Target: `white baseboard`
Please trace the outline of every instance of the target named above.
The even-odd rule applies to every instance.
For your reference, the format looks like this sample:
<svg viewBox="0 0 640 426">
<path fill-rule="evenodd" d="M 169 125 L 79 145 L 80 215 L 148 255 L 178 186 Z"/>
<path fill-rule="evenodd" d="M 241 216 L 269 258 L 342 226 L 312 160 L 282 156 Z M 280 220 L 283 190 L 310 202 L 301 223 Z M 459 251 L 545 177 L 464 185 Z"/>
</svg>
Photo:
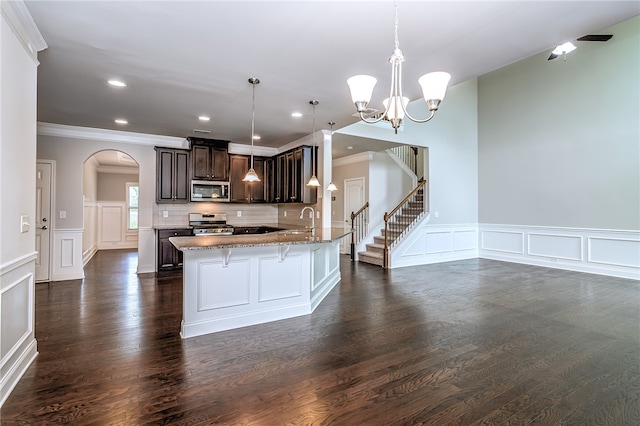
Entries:
<svg viewBox="0 0 640 426">
<path fill-rule="evenodd" d="M 514 225 L 479 224 L 479 257 L 484 258 L 589 273 L 640 280 L 640 231 L 626 231 Z"/>
<path fill-rule="evenodd" d="M 97 244 L 93 244 L 90 248 L 83 253 L 83 266 L 86 266 L 93 257 L 97 252 Z"/>
</svg>

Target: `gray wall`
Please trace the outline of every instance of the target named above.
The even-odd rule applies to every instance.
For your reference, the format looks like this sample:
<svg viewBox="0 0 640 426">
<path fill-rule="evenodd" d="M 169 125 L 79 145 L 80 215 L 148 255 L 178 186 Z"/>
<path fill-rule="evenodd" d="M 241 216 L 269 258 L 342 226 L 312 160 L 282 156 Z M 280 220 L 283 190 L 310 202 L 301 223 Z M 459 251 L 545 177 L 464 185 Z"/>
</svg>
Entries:
<svg viewBox="0 0 640 426">
<path fill-rule="evenodd" d="M 130 174 L 104 173 L 98 172 L 97 189 L 97 200 L 102 201 L 111 201 L 126 202 L 126 183 L 137 183 L 139 178 L 139 174 Z"/>
<path fill-rule="evenodd" d="M 138 181 L 140 185 L 139 212 L 139 227 L 152 227 L 155 199 L 155 151 L 153 146 L 140 145 L 52 136 L 39 135 L 37 148 L 38 158 L 56 160 L 56 186 L 55 191 L 56 197 L 55 204 L 57 212 L 54 216 L 56 229 L 81 229 L 83 225 L 83 163 L 96 152 L 107 149 L 119 150 L 131 156 L 139 165 L 139 177 Z M 66 219 L 60 219 L 58 213 L 61 209 L 66 211 Z"/>
<path fill-rule="evenodd" d="M 640 31 L 640 18 L 636 17 L 599 33 L 611 33 L 615 35 L 608 43 L 578 42 L 578 48 L 564 62 L 561 57 L 549 62 L 545 52 L 488 74 L 479 78 L 479 222 L 485 223 L 632 230 L 640 230 Z"/>
<path fill-rule="evenodd" d="M 331 222 L 345 222 L 345 220 L 350 220 L 349 215 L 345 216 L 344 209 L 344 188 L 346 179 L 364 178 L 365 182 L 365 201 L 368 201 L 369 189 L 369 162 L 365 160 L 334 167 L 332 171 L 332 178 L 338 189 L 330 195 L 336 199 L 331 204 L 332 215 Z"/>
</svg>

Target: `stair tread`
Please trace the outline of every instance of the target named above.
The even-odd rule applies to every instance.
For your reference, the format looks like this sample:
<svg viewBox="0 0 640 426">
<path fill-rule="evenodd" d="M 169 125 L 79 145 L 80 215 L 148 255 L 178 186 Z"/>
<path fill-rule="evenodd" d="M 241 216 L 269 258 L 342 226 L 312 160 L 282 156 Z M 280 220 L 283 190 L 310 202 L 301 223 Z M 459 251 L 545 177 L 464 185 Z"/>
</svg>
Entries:
<svg viewBox="0 0 640 426">
<path fill-rule="evenodd" d="M 373 242 L 375 243 L 370 243 L 366 244 L 366 247 L 380 248 L 384 248 L 384 244 L 382 243 L 377 243 Z"/>
<path fill-rule="evenodd" d="M 365 252 L 358 252 L 359 257 L 370 257 L 382 259 L 383 258 L 383 254 L 379 253 L 375 253 L 369 252 L 363 251 Z"/>
</svg>

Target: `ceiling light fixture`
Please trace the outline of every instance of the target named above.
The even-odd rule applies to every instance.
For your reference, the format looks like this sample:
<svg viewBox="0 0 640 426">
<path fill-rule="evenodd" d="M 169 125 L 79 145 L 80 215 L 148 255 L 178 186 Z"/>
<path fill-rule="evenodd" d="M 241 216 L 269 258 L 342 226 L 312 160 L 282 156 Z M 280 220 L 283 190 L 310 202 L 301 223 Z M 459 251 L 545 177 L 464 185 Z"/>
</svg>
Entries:
<svg viewBox="0 0 640 426">
<path fill-rule="evenodd" d="M 210 117 L 202 115 L 197 118 L 201 121 L 205 121 L 206 122 L 210 121 Z"/>
<path fill-rule="evenodd" d="M 124 125 L 128 124 L 128 121 L 124 119 L 114 119 L 115 123 L 122 125 Z"/>
<path fill-rule="evenodd" d="M 111 79 L 113 80 L 108 80 L 108 84 L 112 85 L 110 86 L 121 87 L 126 87 L 127 85 L 127 84 L 119 80 Z"/>
<path fill-rule="evenodd" d="M 316 145 L 315 138 L 316 140 L 315 129 L 315 108 L 320 102 L 316 100 L 312 100 L 308 102 L 312 105 L 313 111 L 313 144 L 311 160 L 312 162 L 312 175 L 311 177 L 306 185 L 312 187 L 321 187 L 320 183 L 316 175 L 315 165 L 316 161 L 315 157 Z"/>
<path fill-rule="evenodd" d="M 327 187 L 327 190 L 332 192 L 337 190 L 337 188 L 335 184 L 331 181 Z M 333 127 L 336 123 L 332 121 L 328 122 L 328 123 L 330 126 L 330 132 L 331 138 L 333 135 Z"/>
<path fill-rule="evenodd" d="M 291 113 L 291 115 L 293 118 L 299 118 L 303 116 L 303 114 L 299 112 L 295 112 Z"/>
<path fill-rule="evenodd" d="M 384 119 L 390 121 L 396 133 L 405 115 L 411 120 L 417 123 L 423 123 L 428 121 L 433 117 L 445 95 L 448 83 L 451 77 L 447 72 L 431 72 L 420 77 L 418 81 L 422 89 L 423 95 L 431 115 L 424 119 L 417 119 L 410 116 L 406 109 L 409 99 L 403 96 L 401 79 L 402 63 L 405 59 L 399 47 L 398 28 L 398 2 L 395 0 L 395 47 L 389 61 L 392 65 L 391 85 L 389 98 L 383 101 L 386 110 L 376 118 L 368 119 L 365 116 L 377 79 L 368 75 L 354 75 L 347 80 L 353 101 L 361 120 L 369 124 L 374 124 Z"/>
<path fill-rule="evenodd" d="M 564 60 L 566 61 L 566 55 L 576 49 L 576 46 L 571 42 L 566 42 L 560 45 L 559 45 L 553 50 L 549 59 L 552 59 L 561 55 L 562 55 Z"/>
<path fill-rule="evenodd" d="M 243 179 L 243 181 L 248 182 L 259 182 L 260 180 L 258 176 L 253 167 L 253 148 L 255 137 L 255 91 L 256 85 L 260 83 L 260 80 L 256 78 L 249 78 L 248 82 L 252 84 L 253 88 L 252 107 L 251 137 L 251 152 L 250 167 L 247 173 Z"/>
</svg>

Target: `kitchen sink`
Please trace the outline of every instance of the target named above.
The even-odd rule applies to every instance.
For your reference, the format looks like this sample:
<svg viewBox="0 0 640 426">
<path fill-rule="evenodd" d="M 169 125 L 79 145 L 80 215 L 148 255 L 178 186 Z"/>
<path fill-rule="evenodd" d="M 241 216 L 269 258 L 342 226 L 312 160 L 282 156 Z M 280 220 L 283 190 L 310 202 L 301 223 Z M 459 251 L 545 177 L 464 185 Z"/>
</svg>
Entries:
<svg viewBox="0 0 640 426">
<path fill-rule="evenodd" d="M 288 229 L 290 230 L 285 230 L 281 231 L 282 234 L 289 235 L 294 235 L 311 233 L 312 231 L 312 229 Z"/>
</svg>

